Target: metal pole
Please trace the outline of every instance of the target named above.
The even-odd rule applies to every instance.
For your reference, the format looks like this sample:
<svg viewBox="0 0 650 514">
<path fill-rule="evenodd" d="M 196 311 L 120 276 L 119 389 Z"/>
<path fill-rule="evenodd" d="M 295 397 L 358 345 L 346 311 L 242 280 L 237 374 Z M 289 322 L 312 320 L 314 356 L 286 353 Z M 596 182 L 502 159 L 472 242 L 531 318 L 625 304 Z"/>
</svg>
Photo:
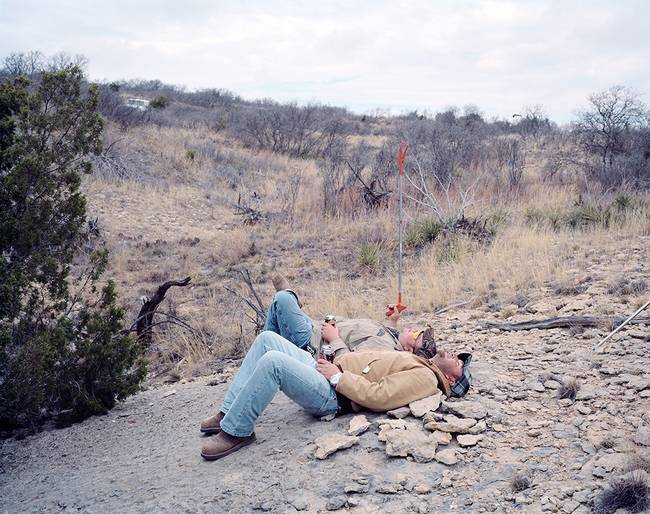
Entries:
<svg viewBox="0 0 650 514">
<path fill-rule="evenodd" d="M 644 310 L 650 305 L 650 300 L 649 300 L 633 314 L 624 321 L 606 337 L 593 347 L 593 351 L 595 351 L 599 348 L 614 335 L 619 331 Z"/>
</svg>

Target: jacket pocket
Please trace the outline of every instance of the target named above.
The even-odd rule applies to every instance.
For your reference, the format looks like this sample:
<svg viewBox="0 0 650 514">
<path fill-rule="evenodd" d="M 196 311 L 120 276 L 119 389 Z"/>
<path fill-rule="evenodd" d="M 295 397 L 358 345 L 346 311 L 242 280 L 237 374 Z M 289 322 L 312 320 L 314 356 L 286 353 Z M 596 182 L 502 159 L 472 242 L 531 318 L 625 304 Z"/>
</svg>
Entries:
<svg viewBox="0 0 650 514">
<path fill-rule="evenodd" d="M 377 361 L 381 359 L 377 358 L 375 358 L 368 362 L 366 366 L 362 369 L 361 373 L 364 375 L 367 375 L 371 370 L 372 364 Z"/>
</svg>

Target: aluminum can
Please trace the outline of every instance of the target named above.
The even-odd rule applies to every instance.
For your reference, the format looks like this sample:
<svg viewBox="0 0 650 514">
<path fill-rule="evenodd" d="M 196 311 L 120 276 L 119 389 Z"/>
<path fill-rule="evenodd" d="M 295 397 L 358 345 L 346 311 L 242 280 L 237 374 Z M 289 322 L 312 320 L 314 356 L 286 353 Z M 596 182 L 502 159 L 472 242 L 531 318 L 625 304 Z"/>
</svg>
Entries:
<svg viewBox="0 0 650 514">
<path fill-rule="evenodd" d="M 320 357 L 330 362 L 333 362 L 334 358 L 334 351 L 331 345 L 329 344 L 325 344 L 321 345 L 320 353 Z"/>
<path fill-rule="evenodd" d="M 333 315 L 329 314 L 324 317 L 325 324 L 326 323 L 330 324 L 334 326 L 336 325 L 336 317 Z"/>
</svg>

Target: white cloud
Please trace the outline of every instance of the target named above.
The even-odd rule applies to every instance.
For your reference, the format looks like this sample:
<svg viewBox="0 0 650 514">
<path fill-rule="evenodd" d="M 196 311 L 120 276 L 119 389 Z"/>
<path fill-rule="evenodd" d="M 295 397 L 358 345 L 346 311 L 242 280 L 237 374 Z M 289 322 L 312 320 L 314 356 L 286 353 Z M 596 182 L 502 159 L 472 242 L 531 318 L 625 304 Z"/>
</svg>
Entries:
<svg viewBox="0 0 650 514">
<path fill-rule="evenodd" d="M 435 110 L 453 104 L 475 103 L 489 115 L 509 116 L 524 105 L 542 103 L 554 118 L 565 122 L 589 93 L 619 82 L 647 93 L 650 75 L 647 65 L 649 43 L 646 36 L 648 9 L 643 1 L 510 1 L 490 0 L 315 2 L 279 1 L 217 2 L 206 0 L 125 2 L 0 0 L 0 54 L 38 49 L 46 53 L 61 51 L 85 54 L 90 60 L 89 73 L 94 79 L 153 78 L 190 87 L 223 87 L 248 97 L 272 97 L 280 100 L 321 101 L 363 110 L 378 107 L 391 107 L 397 111 L 413 108 Z"/>
</svg>

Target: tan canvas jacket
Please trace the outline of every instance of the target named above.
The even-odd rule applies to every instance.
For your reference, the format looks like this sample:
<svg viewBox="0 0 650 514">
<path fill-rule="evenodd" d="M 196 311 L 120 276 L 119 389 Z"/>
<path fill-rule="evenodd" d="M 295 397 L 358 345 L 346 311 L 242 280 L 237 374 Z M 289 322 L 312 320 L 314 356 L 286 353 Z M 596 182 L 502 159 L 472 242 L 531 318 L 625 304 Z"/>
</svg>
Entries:
<svg viewBox="0 0 650 514">
<path fill-rule="evenodd" d="M 352 351 L 369 351 L 404 350 L 399 342 L 381 323 L 368 319 L 337 319 L 336 325 L 339 331 L 339 338 L 330 343 L 334 350 L 336 356 Z M 320 333 L 322 321 L 313 320 L 312 338 L 310 343 L 313 349 L 318 352 L 321 342 L 321 335 Z"/>
<path fill-rule="evenodd" d="M 397 408 L 434 394 L 440 389 L 448 398 L 451 394 L 450 385 L 442 372 L 427 360 L 407 352 L 383 351 L 370 351 L 366 352 L 349 352 L 336 357 L 335 362 L 343 371 L 335 390 L 357 404 L 370 410 L 381 412 Z"/>
</svg>

